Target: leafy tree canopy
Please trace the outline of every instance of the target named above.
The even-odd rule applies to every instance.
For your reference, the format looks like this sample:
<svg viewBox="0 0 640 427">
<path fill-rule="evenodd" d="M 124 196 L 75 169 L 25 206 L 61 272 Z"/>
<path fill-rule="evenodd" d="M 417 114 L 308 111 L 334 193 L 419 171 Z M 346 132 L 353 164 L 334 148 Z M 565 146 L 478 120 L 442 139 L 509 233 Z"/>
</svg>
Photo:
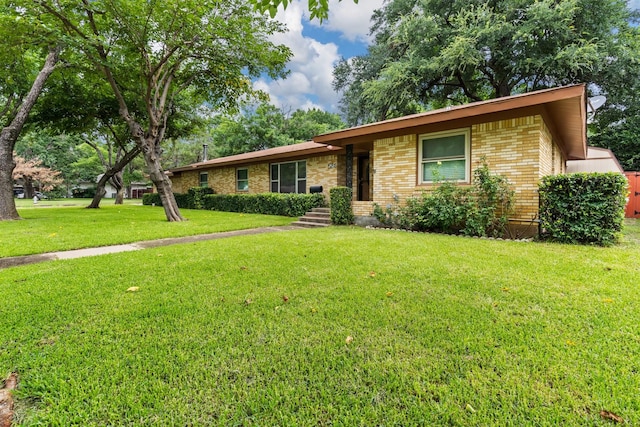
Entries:
<svg viewBox="0 0 640 427">
<path fill-rule="evenodd" d="M 215 155 L 224 156 L 266 149 L 310 140 L 313 136 L 335 130 L 341 129 L 346 126 L 337 114 L 325 112 L 317 109 L 305 110 L 297 110 L 288 116 L 281 110 L 270 104 L 265 103 L 246 109 L 240 115 L 232 116 L 220 116 L 215 119 L 215 126 L 212 132 L 211 138 L 215 146 Z"/>
<path fill-rule="evenodd" d="M 626 70 L 638 78 L 638 51 L 631 50 L 638 36 L 638 29 L 629 23 L 635 15 L 626 8 L 626 2 L 621 0 L 392 0 L 374 14 L 373 33 L 376 39 L 365 56 L 340 62 L 334 70 L 336 89 L 343 91 L 342 106 L 350 124 L 369 122 L 452 104 L 458 104 L 585 81 L 607 92 L 610 72 L 622 63 L 631 66 L 628 56 L 636 58 L 634 67 Z"/>
</svg>

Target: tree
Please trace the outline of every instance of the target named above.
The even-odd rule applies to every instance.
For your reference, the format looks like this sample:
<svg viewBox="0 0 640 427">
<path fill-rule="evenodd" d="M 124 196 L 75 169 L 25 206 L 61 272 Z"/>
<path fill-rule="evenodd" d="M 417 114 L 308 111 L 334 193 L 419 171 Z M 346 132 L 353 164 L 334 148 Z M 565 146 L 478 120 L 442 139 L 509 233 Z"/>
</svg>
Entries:
<svg viewBox="0 0 640 427">
<path fill-rule="evenodd" d="M 144 157 L 150 178 L 156 187 L 169 222 L 183 220 L 172 192 L 170 180 L 162 168 L 162 144 L 167 127 L 167 122 L 179 97 L 184 96 L 198 97 L 214 109 L 234 109 L 240 99 L 265 95 L 252 89 L 250 78 L 266 73 L 273 79 L 285 75 L 284 66 L 291 53 L 285 46 L 276 46 L 268 40 L 269 35 L 282 30 L 281 25 L 253 12 L 247 4 L 238 0 L 225 1 L 207 0 L 169 0 L 161 2 L 147 2 L 131 0 L 73 1 L 50 1 L 42 0 L 34 2 L 40 7 L 32 13 L 44 12 L 58 19 L 66 33 L 66 41 L 81 52 L 102 74 L 117 100 L 120 116 L 127 125 L 133 139 Z"/>
<path fill-rule="evenodd" d="M 215 155 L 220 156 L 226 156 L 255 151 L 311 140 L 314 136 L 334 130 L 343 129 L 345 125 L 337 114 L 325 112 L 317 109 L 305 110 L 297 110 L 288 117 L 284 112 L 271 104 L 264 103 L 244 110 L 241 114 L 233 116 L 220 116 L 215 119 L 215 124 L 211 134 L 211 138 L 215 145 Z"/>
<path fill-rule="evenodd" d="M 280 131 L 284 128 L 285 117 L 277 107 L 266 103 L 253 108 L 247 109 L 240 115 L 236 117 L 223 116 L 218 118 L 216 125 L 212 132 L 212 136 L 215 146 L 215 151 L 218 156 L 226 156 L 271 148 L 279 146 L 292 144 L 295 140 Z"/>
<path fill-rule="evenodd" d="M 297 142 L 307 141 L 311 140 L 314 136 L 345 128 L 345 124 L 338 114 L 328 112 L 314 108 L 307 110 L 303 110 L 299 109 L 293 112 L 285 121 L 283 132 Z"/>
<path fill-rule="evenodd" d="M 627 47 L 617 59 L 615 66 L 606 67 L 607 79 L 606 91 L 595 93 L 606 95 L 607 100 L 603 107 L 596 111 L 594 123 L 590 125 L 589 145 L 612 149 L 624 169 L 628 171 L 640 171 L 640 79 L 636 70 L 638 61 L 637 54 L 640 50 L 640 35 L 636 34 L 621 34 L 620 39 Z M 636 25 L 638 16 L 635 12 L 634 17 Z"/>
<path fill-rule="evenodd" d="M 36 105 L 30 117 L 30 123 L 27 127 L 28 131 L 24 132 L 21 137 L 16 143 L 15 153 L 27 159 L 37 158 L 41 161 L 42 165 L 60 172 L 60 177 L 69 186 L 79 180 L 93 180 L 95 176 L 95 163 L 89 159 L 83 160 L 89 157 L 93 157 L 95 153 L 82 149 L 83 143 L 77 135 L 66 133 L 57 133 L 52 129 L 42 129 L 34 125 L 34 116 L 38 115 Z M 42 95 L 38 103 L 42 105 Z"/>
<path fill-rule="evenodd" d="M 342 61 L 335 69 L 335 88 L 344 92 L 342 105 L 349 120 L 379 120 L 418 110 L 476 101 L 584 81 L 607 90 L 607 70 L 616 67 L 619 59 L 629 54 L 627 44 L 621 41 L 639 31 L 628 23 L 631 15 L 622 0 L 458 0 L 449 2 L 408 0 L 393 0 L 375 14 L 373 30 L 375 41 L 368 54 L 353 61 Z M 363 111 L 373 111 L 367 116 Z M 637 66 L 633 73 L 638 76 Z"/>
<path fill-rule="evenodd" d="M 42 191 L 50 191 L 63 182 L 58 171 L 42 166 L 42 161 L 38 159 L 33 159 L 27 160 L 18 155 L 14 155 L 16 165 L 13 171 L 13 180 L 22 180 L 24 187 L 26 199 L 34 197 L 34 183 Z"/>
<path fill-rule="evenodd" d="M 11 2 L 3 2 L 0 6 L 0 78 L 0 122 L 2 129 L 0 133 L 0 220 L 12 220 L 19 219 L 13 196 L 13 171 L 16 165 L 13 156 L 13 150 L 32 109 L 44 87 L 47 80 L 56 68 L 60 57 L 61 47 L 50 39 L 48 30 L 42 31 L 46 26 L 36 18 L 34 23 L 24 15 L 23 10 Z"/>
</svg>

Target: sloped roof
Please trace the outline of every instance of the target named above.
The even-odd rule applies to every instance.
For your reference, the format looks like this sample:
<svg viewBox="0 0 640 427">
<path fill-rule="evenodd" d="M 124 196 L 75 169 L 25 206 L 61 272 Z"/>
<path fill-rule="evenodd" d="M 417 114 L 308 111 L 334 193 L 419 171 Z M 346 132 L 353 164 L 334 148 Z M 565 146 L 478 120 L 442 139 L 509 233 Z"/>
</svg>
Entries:
<svg viewBox="0 0 640 427">
<path fill-rule="evenodd" d="M 581 84 L 557 88 L 549 89 L 440 109 L 364 125 L 320 135 L 313 138 L 314 142 L 344 146 L 350 144 L 368 143 L 377 139 L 413 133 L 425 133 L 433 130 L 436 126 L 452 128 L 487 122 L 538 114 L 542 116 L 568 159 L 586 159 L 586 98 L 585 85 Z"/>
<path fill-rule="evenodd" d="M 311 155 L 317 155 L 326 154 L 344 151 L 341 147 L 336 147 L 311 141 L 301 143 L 278 147 L 252 152 L 218 158 L 181 167 L 173 168 L 168 171 L 171 173 L 226 166 L 242 165 L 260 162 L 284 160 L 299 158 Z"/>
</svg>

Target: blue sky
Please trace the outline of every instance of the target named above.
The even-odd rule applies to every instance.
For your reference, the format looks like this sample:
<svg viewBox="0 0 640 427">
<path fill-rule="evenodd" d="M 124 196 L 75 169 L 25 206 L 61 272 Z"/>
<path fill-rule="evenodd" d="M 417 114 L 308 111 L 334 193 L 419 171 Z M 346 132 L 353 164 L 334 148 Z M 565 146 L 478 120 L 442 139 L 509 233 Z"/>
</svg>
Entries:
<svg viewBox="0 0 640 427">
<path fill-rule="evenodd" d="M 276 19 L 286 24 L 289 32 L 274 36 L 274 42 L 287 45 L 293 51 L 293 57 L 288 66 L 290 73 L 286 79 L 276 80 L 260 79 L 255 82 L 254 86 L 270 94 L 272 103 L 285 111 L 294 111 L 299 108 L 306 109 L 316 107 L 327 111 L 338 112 L 339 95 L 332 88 L 332 72 L 334 66 L 341 57 L 347 58 L 365 53 L 369 38 L 370 18 L 374 10 L 382 6 L 384 0 L 360 0 L 357 5 L 351 0 L 338 1 L 330 0 L 329 19 L 322 22 L 308 20 L 307 1 L 293 0 L 286 9 L 278 12 Z"/>
</svg>

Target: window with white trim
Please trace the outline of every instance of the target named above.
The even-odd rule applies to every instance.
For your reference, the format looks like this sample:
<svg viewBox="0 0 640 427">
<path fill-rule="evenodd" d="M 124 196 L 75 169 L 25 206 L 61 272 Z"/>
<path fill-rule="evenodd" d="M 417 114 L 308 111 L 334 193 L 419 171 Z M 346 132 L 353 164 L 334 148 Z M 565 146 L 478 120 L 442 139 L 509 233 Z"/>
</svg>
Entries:
<svg viewBox="0 0 640 427">
<path fill-rule="evenodd" d="M 306 193 L 306 161 L 299 161 L 295 162 L 291 162 L 271 164 L 270 176 L 271 192 L 278 193 Z"/>
<path fill-rule="evenodd" d="M 444 180 L 462 182 L 469 182 L 470 144 L 470 129 L 459 129 L 457 130 L 419 135 L 419 169 L 420 183 L 430 183 L 440 180 Z"/>
<path fill-rule="evenodd" d="M 208 173 L 206 172 L 201 172 L 199 175 L 199 183 L 200 187 L 208 187 Z"/>
<path fill-rule="evenodd" d="M 237 172 L 236 173 L 237 191 L 247 191 L 249 190 L 249 186 L 248 169 L 246 168 L 240 168 L 235 171 Z"/>
</svg>

